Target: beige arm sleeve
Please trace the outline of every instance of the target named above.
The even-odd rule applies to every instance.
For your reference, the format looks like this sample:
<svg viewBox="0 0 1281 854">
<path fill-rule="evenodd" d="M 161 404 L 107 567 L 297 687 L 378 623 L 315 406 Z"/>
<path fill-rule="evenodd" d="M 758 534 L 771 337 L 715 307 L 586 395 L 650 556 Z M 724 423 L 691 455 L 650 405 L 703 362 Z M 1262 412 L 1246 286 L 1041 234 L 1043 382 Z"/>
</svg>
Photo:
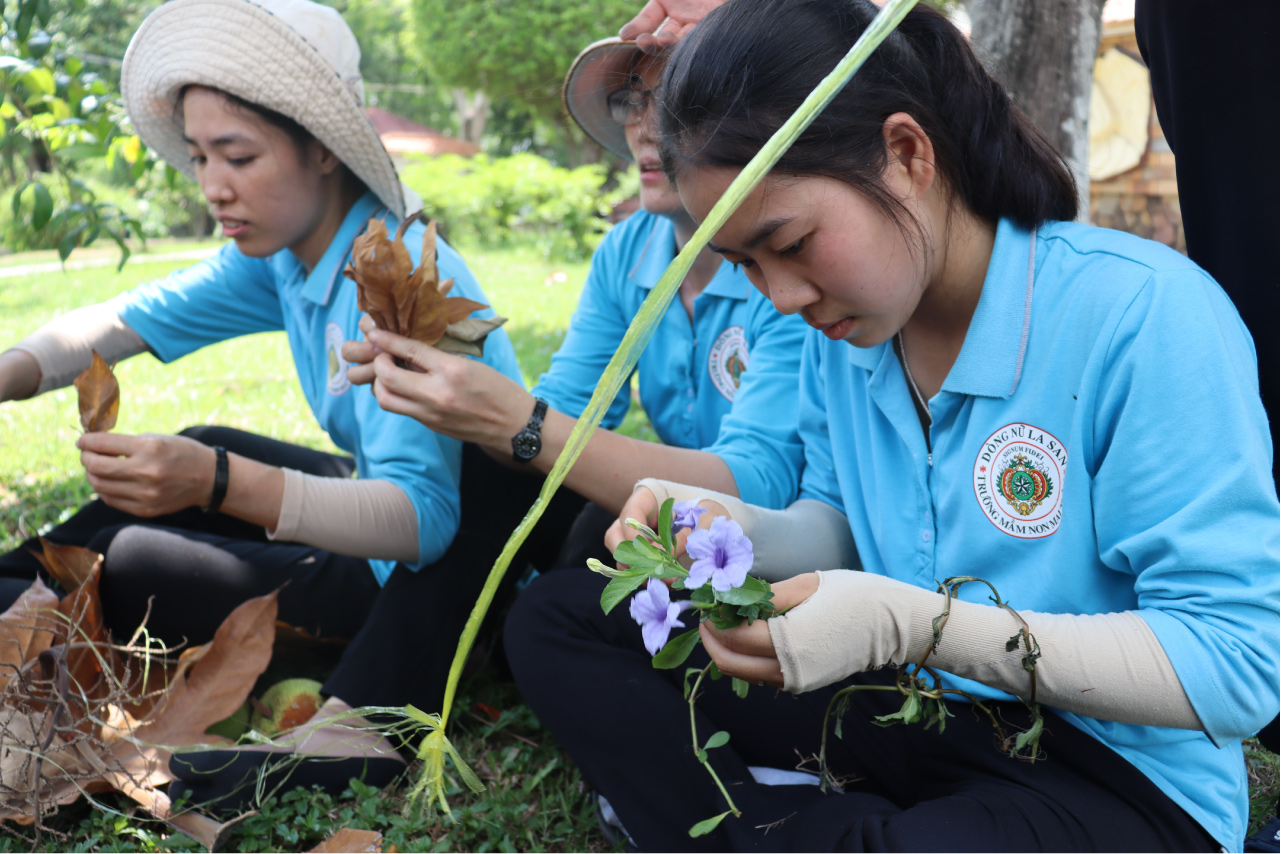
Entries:
<svg viewBox="0 0 1281 854">
<path fill-rule="evenodd" d="M 96 349 L 109 364 L 140 354 L 148 349 L 141 337 L 121 320 L 117 312 L 104 303 L 74 310 L 52 321 L 13 347 L 30 355 L 36 360 L 42 374 L 36 395 L 68 385 L 90 364 L 92 351 Z"/>
<path fill-rule="evenodd" d="M 304 543 L 337 553 L 371 559 L 393 560 L 415 565 L 419 556 L 418 521 L 413 505 L 403 490 L 393 482 L 382 480 L 355 480 L 308 475 L 286 467 L 284 490 L 280 514 L 275 531 L 268 533 L 269 539 Z"/>
<path fill-rule="evenodd" d="M 836 568 L 861 568 L 855 545 L 845 515 L 825 503 L 814 500 L 799 501 L 783 510 L 772 510 L 748 504 L 738 498 L 702 488 L 647 478 L 638 482 L 637 486 L 649 489 L 661 503 L 670 497 L 678 501 L 695 501 L 709 499 L 720 503 L 741 526 L 753 545 L 752 575 L 771 582 L 783 580 L 806 572 Z M 804 550 L 795 548 L 798 531 L 804 531 Z"/>
<path fill-rule="evenodd" d="M 1136 611 L 1094 615 L 1048 614 L 1020 610 L 1043 654 L 1036 664 L 1038 702 L 1074 713 L 1115 722 L 1197 730 L 1204 729 L 1161 645 L 1146 622 Z M 837 570 L 819 573 L 820 587 L 806 602 L 767 622 L 788 690 L 797 694 L 827 685 L 854 673 L 921 660 L 932 640 L 932 620 L 943 611 L 943 595 L 878 575 Z M 1022 667 L 1023 648 L 1006 653 L 1005 643 L 1020 630 L 1019 622 L 1008 612 L 996 606 L 954 600 L 940 642 L 927 665 L 1027 699 L 1030 687 L 1029 674 Z"/>
</svg>

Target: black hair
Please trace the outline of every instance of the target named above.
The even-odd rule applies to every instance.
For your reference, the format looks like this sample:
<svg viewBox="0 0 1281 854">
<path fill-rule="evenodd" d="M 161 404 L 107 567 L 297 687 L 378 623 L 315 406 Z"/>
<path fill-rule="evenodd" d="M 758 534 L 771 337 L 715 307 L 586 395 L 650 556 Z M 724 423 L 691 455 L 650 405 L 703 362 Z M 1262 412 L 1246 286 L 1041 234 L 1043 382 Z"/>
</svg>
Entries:
<svg viewBox="0 0 1281 854">
<path fill-rule="evenodd" d="M 252 102 L 236 95 L 214 87 L 205 87 L 198 84 L 187 84 L 180 89 L 174 105 L 174 118 L 181 123 L 183 116 L 183 106 L 186 94 L 193 88 L 205 88 L 223 97 L 228 104 L 241 111 L 253 114 L 287 134 L 300 154 L 304 154 L 311 143 L 316 141 L 315 136 L 297 122 L 283 114 Z"/>
<path fill-rule="evenodd" d="M 1072 220 L 1079 202 L 1074 182 L 1063 158 L 1017 107 L 977 59 L 964 36 L 941 14 L 923 4 L 916 6 L 776 164 L 776 173 L 830 177 L 856 188 L 902 229 L 907 225 L 907 211 L 881 182 L 888 156 L 881 131 L 888 116 L 904 111 L 917 121 L 932 142 L 936 168 L 950 197 L 989 223 L 1008 216 L 1027 228 L 1049 219 Z M 868 0 L 730 0 L 707 16 L 674 51 L 664 75 L 660 146 L 665 170 L 676 180 L 690 166 L 744 167 L 858 39 L 879 11 Z"/>
</svg>

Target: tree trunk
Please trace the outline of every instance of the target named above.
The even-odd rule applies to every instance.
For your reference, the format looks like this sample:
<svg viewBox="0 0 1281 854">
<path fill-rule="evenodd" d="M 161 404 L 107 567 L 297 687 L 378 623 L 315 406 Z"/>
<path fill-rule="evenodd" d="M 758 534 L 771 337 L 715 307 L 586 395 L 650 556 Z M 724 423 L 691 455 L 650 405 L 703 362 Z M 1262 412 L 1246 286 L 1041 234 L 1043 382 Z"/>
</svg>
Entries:
<svg viewBox="0 0 1281 854">
<path fill-rule="evenodd" d="M 488 115 L 490 102 L 485 92 L 477 92 L 470 98 L 463 89 L 456 89 L 451 90 L 459 116 L 462 136 L 465 141 L 481 146 Z"/>
<path fill-rule="evenodd" d="M 1081 201 L 1079 219 L 1087 222 L 1089 213 L 1089 185 L 1088 168 L 1089 146 L 1088 123 L 1094 65 L 1100 40 L 1103 0 L 968 0 L 966 7 L 972 23 L 971 40 L 975 50 L 992 73 L 1008 88 L 1013 100 L 1069 161 Z"/>
</svg>

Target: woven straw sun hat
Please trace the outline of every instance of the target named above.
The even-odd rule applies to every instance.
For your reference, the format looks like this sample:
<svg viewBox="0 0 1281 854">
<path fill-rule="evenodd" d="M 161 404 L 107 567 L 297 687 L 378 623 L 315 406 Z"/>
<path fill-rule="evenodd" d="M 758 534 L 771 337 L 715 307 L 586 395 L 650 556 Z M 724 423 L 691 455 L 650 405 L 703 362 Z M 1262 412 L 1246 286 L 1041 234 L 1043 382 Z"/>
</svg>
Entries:
<svg viewBox="0 0 1281 854">
<path fill-rule="evenodd" d="M 183 125 L 175 113 L 176 99 L 183 86 L 198 85 L 221 90 L 281 114 L 297 122 L 339 158 L 399 219 L 422 207 L 419 198 L 400 181 L 390 156 L 364 112 L 364 90 L 359 70 L 360 48 L 351 30 L 335 10 L 306 0 L 171 0 L 150 13 L 132 39 L 123 62 L 121 86 L 126 110 L 138 135 L 168 163 L 194 179 L 195 171 L 182 137 Z"/>
<path fill-rule="evenodd" d="M 567 75 L 562 91 L 562 97 L 567 110 L 576 123 L 594 140 L 608 150 L 628 160 L 632 159 L 623 126 L 611 118 L 607 103 L 608 96 L 628 82 L 637 63 L 644 54 L 634 41 L 626 41 L 613 37 L 595 42 L 583 50 L 574 61 Z"/>
</svg>

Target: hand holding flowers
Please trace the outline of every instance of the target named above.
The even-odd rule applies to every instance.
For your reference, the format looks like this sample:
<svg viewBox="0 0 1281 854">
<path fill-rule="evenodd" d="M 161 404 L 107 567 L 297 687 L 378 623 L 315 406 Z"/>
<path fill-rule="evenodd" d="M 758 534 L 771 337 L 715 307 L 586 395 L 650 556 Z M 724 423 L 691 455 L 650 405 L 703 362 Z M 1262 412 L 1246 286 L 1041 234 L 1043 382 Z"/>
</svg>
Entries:
<svg viewBox="0 0 1281 854">
<path fill-rule="evenodd" d="M 756 625 L 773 654 L 762 619 L 776 612 L 771 585 L 748 574 L 753 562 L 753 546 L 739 524 L 724 515 L 716 515 L 705 528 L 699 520 L 708 511 L 692 502 L 676 502 L 669 497 L 659 509 L 655 528 L 629 517 L 625 523 L 637 534 L 629 540 L 616 523 L 609 533 L 618 567 L 613 569 L 594 559 L 588 561 L 588 568 L 611 579 L 601 595 L 602 609 L 607 613 L 644 584 L 630 604 L 630 616 L 640 624 L 645 647 L 654 657 L 653 666 L 670 670 L 684 663 L 702 636 L 721 648 L 725 645 L 710 634 L 712 627 L 730 633 Z M 683 682 L 690 707 L 691 735 L 698 761 L 706 767 L 728 804 L 729 809 L 690 828 L 690 836 L 701 836 L 713 830 L 726 816 L 741 814 L 708 760 L 708 750 L 726 745 L 730 736 L 723 731 L 712 734 L 700 748 L 693 706 L 704 678 L 719 679 L 723 673 L 715 660 L 700 668 L 687 668 Z M 668 640 L 671 630 L 680 625 L 681 613 L 693 610 L 699 613 L 699 626 Z M 689 600 L 674 604 L 665 580 L 670 580 L 671 589 L 692 591 Z M 681 534 L 697 526 L 683 542 L 683 549 L 692 561 L 687 569 L 676 559 L 682 549 Z M 740 698 L 746 695 L 749 683 L 733 677 L 733 689 Z M 774 670 L 781 671 L 773 658 Z"/>
</svg>

